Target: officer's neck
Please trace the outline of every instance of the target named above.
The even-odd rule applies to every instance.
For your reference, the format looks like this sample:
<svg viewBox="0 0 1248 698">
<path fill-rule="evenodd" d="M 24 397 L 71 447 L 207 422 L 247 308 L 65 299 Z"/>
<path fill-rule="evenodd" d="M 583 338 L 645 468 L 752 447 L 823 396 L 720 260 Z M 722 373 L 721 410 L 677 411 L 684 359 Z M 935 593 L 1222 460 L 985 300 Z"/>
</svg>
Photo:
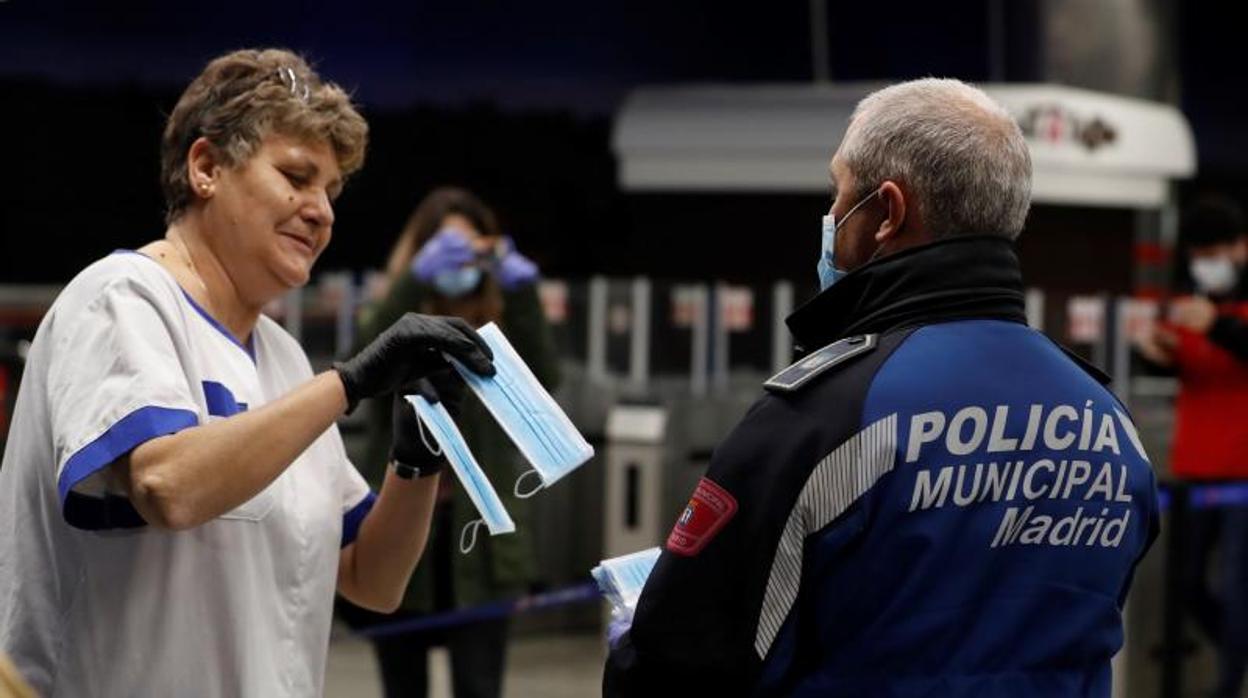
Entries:
<svg viewBox="0 0 1248 698">
<path fill-rule="evenodd" d="M 1024 301 L 1021 271 L 1012 242 L 1000 236 L 959 236 L 913 247 L 875 260 L 855 270 L 796 310 L 786 321 L 797 343 L 809 351 L 852 334 L 887 332 L 896 328 L 964 318 L 996 318 L 1025 322 Z"/>
</svg>

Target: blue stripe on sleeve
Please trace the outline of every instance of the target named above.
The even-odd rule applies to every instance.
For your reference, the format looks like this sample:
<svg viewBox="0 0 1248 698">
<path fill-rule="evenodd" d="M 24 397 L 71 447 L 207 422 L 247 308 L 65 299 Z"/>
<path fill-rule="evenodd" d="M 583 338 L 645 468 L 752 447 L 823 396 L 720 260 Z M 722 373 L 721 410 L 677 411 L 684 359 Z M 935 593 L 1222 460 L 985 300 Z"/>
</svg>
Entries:
<svg viewBox="0 0 1248 698">
<path fill-rule="evenodd" d="M 204 392 L 208 414 L 212 416 L 228 417 L 248 409 L 246 403 L 239 403 L 232 392 L 224 384 L 213 381 L 202 381 L 202 387 Z"/>
<path fill-rule="evenodd" d="M 196 413 L 188 410 L 153 406 L 146 406 L 133 411 L 115 423 L 104 433 L 69 457 L 58 480 L 58 492 L 63 508 L 68 494 L 73 487 L 86 478 L 144 442 L 197 425 L 199 421 Z"/>
<path fill-rule="evenodd" d="M 341 543 L 340 547 L 344 548 L 354 542 L 358 535 L 359 529 L 363 521 L 372 508 L 377 498 L 375 492 L 369 491 L 361 501 L 344 514 Z"/>
</svg>

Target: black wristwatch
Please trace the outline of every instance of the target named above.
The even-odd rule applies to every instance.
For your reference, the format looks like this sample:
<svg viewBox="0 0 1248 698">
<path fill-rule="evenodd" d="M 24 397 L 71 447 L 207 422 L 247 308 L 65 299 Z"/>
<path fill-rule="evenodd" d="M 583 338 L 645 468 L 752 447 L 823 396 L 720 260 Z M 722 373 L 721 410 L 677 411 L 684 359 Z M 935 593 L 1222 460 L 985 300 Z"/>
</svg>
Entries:
<svg viewBox="0 0 1248 698">
<path fill-rule="evenodd" d="M 396 476 L 402 479 L 408 480 L 416 478 L 421 476 L 421 469 L 415 466 L 402 463 L 398 461 L 392 461 L 391 466 Z"/>
</svg>

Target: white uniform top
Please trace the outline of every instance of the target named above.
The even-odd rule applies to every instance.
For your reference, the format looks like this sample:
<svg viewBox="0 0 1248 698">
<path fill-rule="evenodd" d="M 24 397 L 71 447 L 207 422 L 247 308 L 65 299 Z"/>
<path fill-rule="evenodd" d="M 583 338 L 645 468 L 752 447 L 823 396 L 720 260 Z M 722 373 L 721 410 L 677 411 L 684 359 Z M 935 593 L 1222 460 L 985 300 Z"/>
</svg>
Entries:
<svg viewBox="0 0 1248 698">
<path fill-rule="evenodd" d="M 273 321 L 262 316 L 245 347 L 191 300 L 162 266 L 138 253 L 116 253 L 89 266 L 65 288 L 41 324 L 30 349 L 0 473 L 0 647 L 42 696 L 309 696 L 321 693 L 340 549 L 352 540 L 374 497 L 347 457 L 337 427 L 331 427 L 266 489 L 236 509 L 195 529 L 176 533 L 145 526 L 106 465 L 147 440 L 265 404 L 313 377 L 309 362 L 298 344 Z"/>
</svg>

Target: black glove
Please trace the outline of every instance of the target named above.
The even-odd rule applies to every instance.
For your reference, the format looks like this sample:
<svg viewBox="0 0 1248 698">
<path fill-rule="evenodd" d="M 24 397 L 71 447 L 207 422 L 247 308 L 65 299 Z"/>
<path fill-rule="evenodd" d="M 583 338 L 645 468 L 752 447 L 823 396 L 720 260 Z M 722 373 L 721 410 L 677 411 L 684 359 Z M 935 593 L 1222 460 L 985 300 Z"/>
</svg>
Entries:
<svg viewBox="0 0 1248 698">
<path fill-rule="evenodd" d="M 484 375 L 493 375 L 492 352 L 476 332 L 463 319 L 407 313 L 353 357 L 334 365 L 342 380 L 348 402 L 347 414 L 351 413 L 362 399 L 392 392 L 401 386 L 413 384 L 432 373 L 449 367 L 441 353 L 446 352 L 474 372 Z"/>
<path fill-rule="evenodd" d="M 398 390 L 394 393 L 392 412 L 392 440 L 389 460 L 396 465 L 396 473 L 405 478 L 428 476 L 440 472 L 445 462 L 444 454 L 434 454 L 430 447 L 439 448 L 427 426 L 421 424 L 413 408 L 404 396 L 410 394 L 419 394 L 431 403 L 441 402 L 453 419 L 458 417 L 464 394 L 465 385 L 453 368 L 437 372 L 409 387 Z"/>
<path fill-rule="evenodd" d="M 416 383 L 413 390 L 404 392 L 404 394 L 418 394 L 426 398 L 431 404 L 442 403 L 452 418 L 457 420 L 460 416 L 467 386 L 465 382 L 453 368 L 448 368 L 430 374 Z"/>
</svg>

